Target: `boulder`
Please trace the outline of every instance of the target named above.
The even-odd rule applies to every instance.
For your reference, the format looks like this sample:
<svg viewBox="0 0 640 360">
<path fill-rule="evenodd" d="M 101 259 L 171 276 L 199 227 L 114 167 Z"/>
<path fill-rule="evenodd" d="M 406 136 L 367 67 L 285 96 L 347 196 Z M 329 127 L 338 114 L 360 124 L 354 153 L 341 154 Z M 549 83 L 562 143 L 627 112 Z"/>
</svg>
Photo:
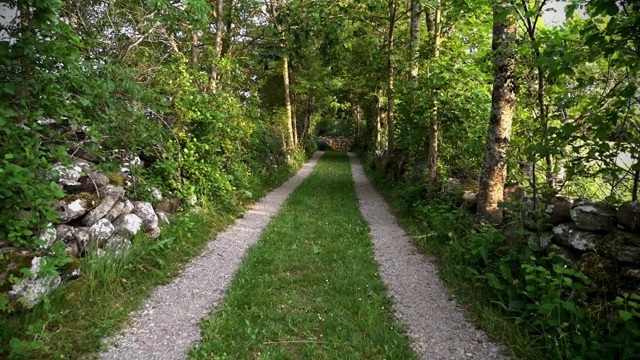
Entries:
<svg viewBox="0 0 640 360">
<path fill-rule="evenodd" d="M 113 255 L 118 256 L 127 252 L 133 247 L 129 239 L 119 234 L 116 234 L 109 238 L 105 246 L 104 250 L 112 254 Z"/>
<path fill-rule="evenodd" d="M 99 189 L 109 184 L 109 178 L 105 175 L 99 172 L 89 171 L 87 174 L 79 178 L 78 182 L 80 183 L 80 191 L 88 192 L 93 193 L 98 193 Z"/>
<path fill-rule="evenodd" d="M 74 228 L 68 225 L 58 225 L 56 228 L 57 232 L 57 236 L 56 241 L 63 241 L 65 248 L 65 250 L 69 256 L 75 257 L 79 257 L 79 250 L 77 242 L 74 236 Z"/>
<path fill-rule="evenodd" d="M 630 268 L 624 268 L 621 273 L 621 276 L 633 279 L 637 281 L 640 281 L 640 269 Z"/>
<path fill-rule="evenodd" d="M 601 246 L 599 250 L 606 255 L 619 261 L 627 263 L 640 264 L 640 235 L 620 230 L 616 230 L 606 235 L 601 242 Z"/>
<path fill-rule="evenodd" d="M 161 231 L 159 227 L 155 227 L 148 231 L 146 233 L 147 236 L 152 239 L 155 240 L 159 238 L 161 234 Z"/>
<path fill-rule="evenodd" d="M 82 219 L 82 223 L 87 226 L 91 226 L 96 223 L 101 219 L 105 217 L 107 214 L 121 198 L 121 196 L 117 194 L 106 196 L 99 205 L 92 210 Z"/>
<path fill-rule="evenodd" d="M 66 187 L 70 187 L 79 186 L 80 184 L 78 181 L 81 176 L 83 171 L 81 167 L 73 164 L 67 165 L 60 163 L 56 163 L 52 169 L 52 175 L 54 180 L 58 183 Z"/>
<path fill-rule="evenodd" d="M 574 207 L 570 212 L 572 221 L 573 220 L 577 227 L 583 230 L 598 231 L 608 232 L 616 228 L 617 222 L 615 208 L 606 204 L 600 203 L 595 203 L 593 204 L 586 204 Z"/>
<path fill-rule="evenodd" d="M 76 196 L 74 196 L 60 200 L 57 202 L 55 210 L 61 222 L 66 223 L 85 215 L 90 210 L 97 206 L 98 202 L 96 198 L 92 196 L 81 196 L 87 193 L 83 193 Z"/>
<path fill-rule="evenodd" d="M 573 205 L 573 201 L 569 198 L 565 196 L 560 195 L 556 195 L 548 201 L 548 203 L 545 208 L 545 212 L 549 217 L 546 222 L 552 226 L 556 226 L 571 221 L 571 210 Z"/>
<path fill-rule="evenodd" d="M 627 229 L 636 232 L 640 232 L 640 202 L 636 201 L 630 201 L 622 204 L 616 214 L 616 217 L 620 225 L 621 225 Z"/>
<path fill-rule="evenodd" d="M 141 218 L 135 214 L 128 214 L 120 217 L 115 221 L 114 226 L 115 230 L 115 234 L 120 235 L 126 238 L 130 238 L 134 236 L 142 229 L 143 223 Z"/>
<path fill-rule="evenodd" d="M 125 193 L 125 189 L 121 186 L 106 185 L 98 190 L 98 194 L 100 198 L 105 198 L 109 196 L 120 197 L 120 198 L 124 197 Z"/>
<path fill-rule="evenodd" d="M 117 201 L 114 205 L 107 213 L 104 217 L 106 219 L 113 223 L 117 218 L 123 215 L 123 213 L 125 205 L 125 201 Z"/>
<path fill-rule="evenodd" d="M 15 300 L 23 306 L 28 309 L 32 308 L 36 305 L 48 294 L 60 284 L 61 280 L 60 276 L 55 276 L 47 275 L 43 276 L 39 275 L 44 259 L 40 257 L 34 257 L 32 260 L 30 270 L 31 274 L 27 277 L 25 277 L 18 283 L 13 285 L 12 289 L 9 292 L 10 299 Z"/>
<path fill-rule="evenodd" d="M 577 264 L 577 269 L 591 279 L 598 287 L 603 288 L 614 286 L 617 281 L 617 264 L 612 260 L 594 253 L 585 253 L 580 259 Z"/>
<path fill-rule="evenodd" d="M 77 242 L 80 251 L 84 253 L 89 252 L 93 253 L 104 246 L 107 240 L 114 234 L 115 230 L 114 226 L 107 219 L 102 219 L 90 227 L 76 227 L 73 231 L 73 235 Z"/>
<path fill-rule="evenodd" d="M 99 248 L 102 248 L 108 239 L 114 234 L 115 230 L 114 226 L 106 219 L 102 219 L 93 225 L 88 229 L 89 236 L 91 240 L 97 243 Z"/>
<path fill-rule="evenodd" d="M 581 230 L 571 223 L 566 224 L 562 224 L 553 228 L 553 238 L 560 244 L 568 246 L 581 251 L 595 250 L 599 242 L 604 236 L 604 235 Z"/>
<path fill-rule="evenodd" d="M 55 243 L 57 236 L 57 232 L 56 228 L 52 223 L 48 223 L 43 229 L 41 229 L 36 238 L 40 240 L 44 243 L 39 247 L 42 249 L 47 249 Z"/>
<path fill-rule="evenodd" d="M 145 232 L 151 231 L 153 229 L 158 227 L 158 218 L 151 204 L 147 202 L 138 202 L 133 202 L 134 208 L 133 213 L 139 217 L 142 221 L 143 228 Z"/>
<path fill-rule="evenodd" d="M 80 253 L 84 253 L 91 247 L 95 248 L 98 244 L 92 244 L 90 240 L 89 232 L 88 231 L 89 229 L 85 227 L 74 227 L 72 233 L 74 239 L 75 239 Z"/>
</svg>

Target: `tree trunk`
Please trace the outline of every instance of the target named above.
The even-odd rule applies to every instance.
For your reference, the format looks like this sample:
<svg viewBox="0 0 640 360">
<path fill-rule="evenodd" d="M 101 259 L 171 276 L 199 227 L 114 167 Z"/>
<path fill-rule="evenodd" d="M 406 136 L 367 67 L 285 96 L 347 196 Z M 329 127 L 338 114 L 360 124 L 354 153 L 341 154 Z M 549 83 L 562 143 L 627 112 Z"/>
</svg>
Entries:
<svg viewBox="0 0 640 360">
<path fill-rule="evenodd" d="M 437 174 L 438 144 L 439 129 L 438 112 L 438 104 L 436 99 L 439 91 L 434 87 L 432 95 L 433 99 L 431 110 L 429 129 L 429 140 L 427 161 L 428 173 L 428 186 L 429 190 L 433 190 L 436 184 Z M 437 0 L 437 3 L 433 19 L 433 50 L 432 59 L 437 59 L 440 54 L 441 33 L 442 25 L 442 13 L 441 0 Z"/>
<path fill-rule="evenodd" d="M 374 127 L 374 133 L 373 140 L 375 141 L 373 149 L 378 151 L 381 139 L 382 123 L 382 103 L 383 91 L 381 90 L 376 92 L 374 99 L 374 106 L 376 117 Z"/>
<path fill-rule="evenodd" d="M 224 29 L 225 27 L 224 35 L 222 40 L 221 55 L 223 58 L 227 56 L 231 50 L 231 37 L 233 22 L 233 16 L 234 10 L 236 6 L 237 0 L 232 0 L 228 2 L 227 10 L 224 15 Z"/>
<path fill-rule="evenodd" d="M 215 5 L 216 24 L 215 51 L 215 56 L 214 63 L 212 66 L 210 76 L 210 88 L 212 93 L 216 93 L 221 90 L 220 85 L 220 75 L 218 69 L 219 62 L 222 55 L 223 31 L 224 27 L 223 16 L 223 4 L 224 0 L 216 0 Z"/>
<path fill-rule="evenodd" d="M 640 179 L 640 167 L 638 163 L 638 159 L 636 162 L 637 169 L 635 170 L 633 183 L 632 194 L 632 201 L 638 201 L 638 191 Z"/>
<path fill-rule="evenodd" d="M 492 105 L 486 145 L 486 150 L 483 170 L 480 181 L 480 190 L 478 194 L 478 214 L 479 218 L 494 224 L 500 224 L 503 220 L 503 211 L 498 205 L 503 199 L 504 184 L 506 180 L 508 159 L 506 153 L 511 135 L 511 130 L 515 101 L 515 53 L 516 27 L 509 0 L 502 0 L 493 8 L 493 42 L 492 46 L 494 54 L 494 79 L 492 95 Z"/>
<path fill-rule="evenodd" d="M 410 36 L 409 40 L 410 44 L 410 63 L 409 80 L 415 87 L 416 83 L 415 81 L 419 74 L 419 59 L 420 25 L 421 8 L 419 0 L 411 0 L 410 9 L 411 13 L 410 18 Z"/>
<path fill-rule="evenodd" d="M 289 73 L 288 56 L 284 55 L 282 61 L 282 71 L 284 86 L 284 97 L 286 114 L 287 130 L 287 144 L 288 148 L 292 149 L 296 146 L 295 142 L 293 126 L 294 126 L 292 111 L 291 99 L 289 77 Z"/>
<path fill-rule="evenodd" d="M 196 68 L 198 63 L 199 50 L 198 47 L 198 36 L 196 32 L 192 31 L 191 57 L 191 63 L 194 68 Z"/>
<path fill-rule="evenodd" d="M 387 119 L 387 170 L 389 170 L 392 165 L 394 160 L 395 146 L 394 113 L 395 96 L 394 89 L 394 77 L 395 75 L 393 66 L 394 34 L 396 18 L 396 13 L 397 9 L 394 0 L 388 1 L 389 9 L 389 25 L 387 41 L 388 41 L 387 48 L 388 91 L 387 96 L 388 100 Z"/>
</svg>

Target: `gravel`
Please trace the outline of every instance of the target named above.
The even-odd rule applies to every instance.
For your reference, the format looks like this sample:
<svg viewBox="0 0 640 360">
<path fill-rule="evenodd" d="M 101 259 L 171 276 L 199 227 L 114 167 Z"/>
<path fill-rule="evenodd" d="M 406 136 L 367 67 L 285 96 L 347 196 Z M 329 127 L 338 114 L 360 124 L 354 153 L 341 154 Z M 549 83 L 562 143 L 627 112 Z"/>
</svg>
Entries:
<svg viewBox="0 0 640 360">
<path fill-rule="evenodd" d="M 398 225 L 387 204 L 371 185 L 364 172 L 360 161 L 353 154 L 349 154 L 356 191 L 360 202 L 360 209 L 369 226 L 375 252 L 375 257 L 380 266 L 380 274 L 388 289 L 388 294 L 394 301 L 394 312 L 399 321 L 407 326 L 408 332 L 414 341 L 413 348 L 422 359 L 507 359 L 498 346 L 490 342 L 483 332 L 475 328 L 465 320 L 463 310 L 451 297 L 439 277 L 437 265 L 420 254 L 402 228 Z"/>
<path fill-rule="evenodd" d="M 277 189 L 267 195 L 256 204 L 230 228 L 218 234 L 215 240 L 211 241 L 203 253 L 191 261 L 179 275 L 169 284 L 156 288 L 151 296 L 140 309 L 131 315 L 132 323 L 122 334 L 103 340 L 111 345 L 107 352 L 99 354 L 100 359 L 185 359 L 191 346 L 200 341 L 201 333 L 198 325 L 201 319 L 210 313 L 221 301 L 241 262 L 246 251 L 257 242 L 263 230 L 290 194 L 311 172 L 323 152 L 318 152 L 299 172 Z"/>
</svg>

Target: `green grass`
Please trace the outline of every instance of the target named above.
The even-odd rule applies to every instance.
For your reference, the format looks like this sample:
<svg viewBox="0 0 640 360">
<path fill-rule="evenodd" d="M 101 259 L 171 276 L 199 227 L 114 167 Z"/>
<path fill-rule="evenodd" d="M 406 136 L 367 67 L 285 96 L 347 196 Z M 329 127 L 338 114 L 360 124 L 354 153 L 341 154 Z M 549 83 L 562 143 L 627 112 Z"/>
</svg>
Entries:
<svg viewBox="0 0 640 360">
<path fill-rule="evenodd" d="M 148 241 L 143 236 L 137 237 L 133 250 L 125 256 L 115 258 L 107 256 L 102 258 L 92 257 L 82 259 L 81 264 L 83 276 L 56 289 L 44 303 L 31 310 L 10 314 L 0 313 L 0 358 L 33 359 L 74 359 L 100 350 L 102 346 L 101 339 L 115 333 L 129 321 L 128 314 L 138 308 L 156 286 L 169 283 L 188 262 L 202 251 L 215 234 L 232 223 L 236 215 L 243 211 L 240 207 L 188 213 L 174 218 L 171 225 L 164 229 L 161 237 L 156 241 Z M 298 165 L 294 165 L 251 185 L 256 199 L 286 180 Z"/>
<path fill-rule="evenodd" d="M 366 223 L 360 214 L 346 154 L 329 152 L 323 157 L 311 176 L 292 194 L 276 217 L 270 222 L 259 243 L 250 250 L 236 276 L 220 309 L 202 322 L 203 342 L 191 351 L 189 356 L 194 359 L 399 359 L 416 359 L 404 330 L 395 320 L 391 311 L 391 303 L 385 294 L 385 286 L 379 278 Z"/>
</svg>

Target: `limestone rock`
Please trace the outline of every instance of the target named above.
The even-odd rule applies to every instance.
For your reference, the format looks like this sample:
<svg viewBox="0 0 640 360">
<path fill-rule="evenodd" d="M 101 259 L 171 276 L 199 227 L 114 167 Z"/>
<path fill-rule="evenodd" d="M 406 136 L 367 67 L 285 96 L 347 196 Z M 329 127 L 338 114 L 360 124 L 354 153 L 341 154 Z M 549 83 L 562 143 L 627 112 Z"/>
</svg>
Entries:
<svg viewBox="0 0 640 360">
<path fill-rule="evenodd" d="M 624 268 L 621 273 L 621 276 L 631 278 L 636 280 L 640 280 L 640 269 L 628 268 Z"/>
<path fill-rule="evenodd" d="M 574 207 L 570 212 L 572 220 L 573 220 L 577 227 L 583 230 L 598 231 L 610 231 L 616 228 L 617 221 L 615 208 L 602 203 L 597 203 L 593 204 L 586 204 Z"/>
<path fill-rule="evenodd" d="M 161 231 L 159 227 L 156 227 L 146 232 L 147 237 L 148 235 L 151 239 L 155 240 L 159 238 L 161 234 Z"/>
<path fill-rule="evenodd" d="M 137 234 L 142 228 L 143 222 L 141 218 L 135 214 L 128 214 L 118 218 L 114 223 L 115 233 L 122 236 L 126 238 L 130 238 Z"/>
<path fill-rule="evenodd" d="M 55 276 L 47 275 L 42 277 L 39 273 L 44 259 L 40 257 L 34 257 L 32 260 L 30 270 L 31 276 L 23 278 L 19 283 L 13 285 L 12 289 L 9 292 L 9 297 L 14 300 L 16 300 L 26 308 L 28 309 L 32 308 L 36 305 L 48 294 L 60 284 L 61 280 L 60 276 Z"/>
<path fill-rule="evenodd" d="M 636 201 L 630 201 L 622 204 L 619 209 L 616 215 L 619 224 L 628 229 L 635 232 L 640 232 L 640 202 Z"/>
<path fill-rule="evenodd" d="M 56 241 L 60 241 L 64 242 L 65 249 L 68 255 L 74 257 L 79 257 L 79 249 L 76 240 L 74 236 L 74 228 L 68 225 L 58 225 L 56 228 L 57 232 L 57 236 Z"/>
<path fill-rule="evenodd" d="M 92 210 L 82 219 L 82 223 L 87 226 L 91 226 L 96 223 L 101 219 L 105 217 L 110 210 L 114 207 L 115 203 L 119 201 L 121 197 L 117 194 L 113 195 L 106 196 L 100 204 Z"/>
<path fill-rule="evenodd" d="M 103 247 L 108 239 L 114 234 L 115 230 L 114 226 L 107 219 L 102 219 L 90 227 L 78 227 L 74 228 L 73 233 L 75 239 L 81 252 L 94 252 Z"/>
<path fill-rule="evenodd" d="M 98 172 L 90 171 L 84 176 L 80 177 L 78 181 L 80 184 L 80 190 L 86 192 L 96 193 L 101 188 L 109 184 L 109 178 L 105 175 Z"/>
<path fill-rule="evenodd" d="M 571 210 L 573 205 L 573 201 L 569 198 L 565 196 L 556 195 L 549 201 L 545 208 L 545 212 L 549 217 L 547 223 L 553 226 L 555 226 L 571 221 Z"/>
<path fill-rule="evenodd" d="M 52 223 L 48 223 L 39 233 L 37 237 L 40 240 L 44 242 L 40 247 L 42 249 L 48 249 L 52 245 L 53 245 L 56 240 L 57 236 L 57 232 L 56 228 Z"/>
<path fill-rule="evenodd" d="M 117 201 L 114 205 L 107 213 L 107 214 L 103 217 L 113 223 L 117 218 L 123 215 L 123 211 L 125 206 L 125 201 Z"/>
<path fill-rule="evenodd" d="M 578 262 L 578 270 L 590 278 L 594 283 L 600 287 L 608 287 L 615 284 L 617 276 L 617 269 L 615 261 L 604 257 L 594 253 L 585 253 Z"/>
<path fill-rule="evenodd" d="M 602 239 L 604 235 L 594 233 L 578 229 L 573 223 L 559 225 L 553 228 L 554 239 L 559 243 L 581 251 L 594 250 L 598 244 L 598 241 Z"/>
<path fill-rule="evenodd" d="M 114 255 L 117 256 L 127 252 L 131 249 L 132 245 L 129 239 L 119 234 L 116 234 L 109 238 L 105 246 L 105 251 L 109 252 Z"/>
<path fill-rule="evenodd" d="M 602 239 L 600 250 L 608 256 L 622 262 L 640 264 L 640 235 L 624 231 L 617 230 L 608 234 Z"/>
<path fill-rule="evenodd" d="M 62 185 L 71 187 L 81 185 L 78 181 L 82 174 L 82 169 L 80 166 L 71 164 L 72 165 L 65 165 L 61 163 L 56 163 L 52 169 L 52 174 L 56 182 Z"/>
<path fill-rule="evenodd" d="M 151 204 L 147 202 L 133 202 L 134 208 L 133 213 L 137 215 L 142 221 L 143 228 L 145 232 L 151 231 L 153 229 L 158 227 L 158 218 Z"/>
<path fill-rule="evenodd" d="M 114 226 L 109 221 L 105 219 L 101 219 L 96 223 L 89 228 L 88 232 L 90 238 L 94 241 L 98 243 L 100 248 L 103 247 L 107 240 L 114 234 L 115 230 Z"/>
<path fill-rule="evenodd" d="M 76 197 L 78 198 L 64 199 L 60 200 L 57 204 L 55 209 L 57 214 L 59 218 L 62 223 L 66 223 L 73 220 L 78 218 L 86 214 L 90 209 L 94 208 L 97 204 L 95 200 L 89 197 Z"/>
<path fill-rule="evenodd" d="M 106 185 L 98 190 L 99 197 L 101 198 L 105 198 L 109 196 L 120 197 L 120 198 L 124 197 L 125 193 L 125 192 L 124 188 L 120 186 Z"/>
</svg>

